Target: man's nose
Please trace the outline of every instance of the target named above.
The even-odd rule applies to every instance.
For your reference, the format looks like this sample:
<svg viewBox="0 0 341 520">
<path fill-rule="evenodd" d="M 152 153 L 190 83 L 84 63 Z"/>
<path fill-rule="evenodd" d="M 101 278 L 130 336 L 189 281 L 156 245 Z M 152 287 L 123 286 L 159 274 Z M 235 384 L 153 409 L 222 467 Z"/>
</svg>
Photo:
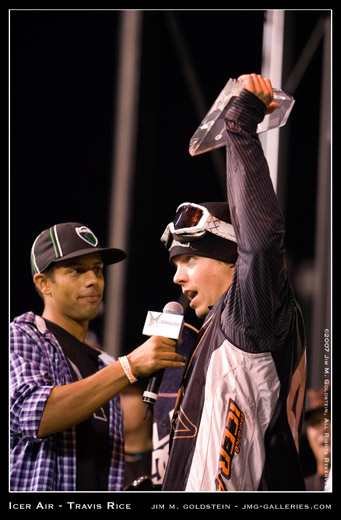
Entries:
<svg viewBox="0 0 341 520">
<path fill-rule="evenodd" d="M 177 266 L 175 274 L 173 278 L 173 282 L 176 284 L 181 285 L 185 282 L 186 278 L 186 274 L 184 269 L 181 265 Z"/>
<path fill-rule="evenodd" d="M 95 285 L 98 281 L 98 279 L 94 270 L 93 269 L 89 269 L 84 273 L 85 281 L 86 285 Z"/>
</svg>

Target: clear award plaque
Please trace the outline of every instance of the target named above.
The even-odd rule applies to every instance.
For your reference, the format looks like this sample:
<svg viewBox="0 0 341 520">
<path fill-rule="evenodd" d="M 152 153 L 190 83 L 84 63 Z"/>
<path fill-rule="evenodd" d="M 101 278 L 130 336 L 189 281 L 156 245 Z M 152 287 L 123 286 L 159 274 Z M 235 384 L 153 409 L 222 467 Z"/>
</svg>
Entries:
<svg viewBox="0 0 341 520">
<path fill-rule="evenodd" d="M 243 82 L 233 79 L 229 80 L 219 95 L 192 137 L 190 141 L 189 150 L 190 155 L 194 156 L 226 145 L 226 137 L 224 123 L 225 114 L 229 104 L 235 96 L 236 98 L 243 88 Z M 257 133 L 265 132 L 274 128 L 281 127 L 285 125 L 295 102 L 294 98 L 280 89 L 273 88 L 274 100 L 281 106 L 270 114 L 266 115 L 261 123 L 257 126 Z"/>
</svg>

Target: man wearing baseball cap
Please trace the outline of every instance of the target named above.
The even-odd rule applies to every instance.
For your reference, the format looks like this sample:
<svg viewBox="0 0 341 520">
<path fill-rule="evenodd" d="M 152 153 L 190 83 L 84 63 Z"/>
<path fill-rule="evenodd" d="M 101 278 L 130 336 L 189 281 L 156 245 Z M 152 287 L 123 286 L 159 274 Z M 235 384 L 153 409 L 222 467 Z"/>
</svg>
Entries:
<svg viewBox="0 0 341 520">
<path fill-rule="evenodd" d="M 229 104 L 225 120 L 227 137 L 226 150 L 227 202 L 195 204 L 187 201 L 178 207 L 173 221 L 168 224 L 161 238 L 176 269 L 174 282 L 180 286 L 195 312 L 204 321 L 184 372 L 171 425 L 170 453 L 162 489 L 168 491 L 296 491 L 305 489 L 298 453 L 304 401 L 306 369 L 304 328 L 300 310 L 295 300 L 285 261 L 283 220 L 257 133 L 257 126 L 266 113 L 276 109 L 270 80 L 255 74 L 243 76 L 244 90 Z"/>
<path fill-rule="evenodd" d="M 117 360 L 86 342 L 89 321 L 97 316 L 103 295 L 104 286 L 103 267 L 123 260 L 126 255 L 122 250 L 102 247 L 94 233 L 83 224 L 70 222 L 55 225 L 43 231 L 34 241 L 31 252 L 31 265 L 34 284 L 44 301 L 42 317 L 29 312 L 14 319 L 11 325 L 10 374 L 11 380 L 11 466 L 10 491 L 78 491 L 123 490 L 124 461 L 123 417 L 118 394 L 124 387 L 162 368 L 177 368 L 183 366 L 184 358 L 175 352 L 176 342 L 167 338 L 153 337 L 127 355 Z"/>
</svg>

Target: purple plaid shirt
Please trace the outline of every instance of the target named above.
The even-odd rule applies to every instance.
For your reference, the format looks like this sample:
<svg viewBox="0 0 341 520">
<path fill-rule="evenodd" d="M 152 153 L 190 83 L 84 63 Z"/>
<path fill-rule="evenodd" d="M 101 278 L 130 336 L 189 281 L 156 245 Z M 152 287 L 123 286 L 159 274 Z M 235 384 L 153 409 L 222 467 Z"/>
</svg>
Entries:
<svg viewBox="0 0 341 520">
<path fill-rule="evenodd" d="M 76 431 L 74 427 L 42 439 L 37 438 L 37 432 L 46 401 L 54 386 L 68 384 L 73 382 L 65 357 L 58 342 L 52 333 L 48 331 L 42 318 L 30 312 L 14 319 L 10 327 L 10 412 L 11 446 L 10 491 L 76 491 Z M 118 395 L 110 403 L 110 440 L 111 458 L 108 487 L 109 492 L 123 489 L 124 465 L 123 416 Z M 99 357 L 100 369 L 115 360 L 103 352 Z"/>
</svg>

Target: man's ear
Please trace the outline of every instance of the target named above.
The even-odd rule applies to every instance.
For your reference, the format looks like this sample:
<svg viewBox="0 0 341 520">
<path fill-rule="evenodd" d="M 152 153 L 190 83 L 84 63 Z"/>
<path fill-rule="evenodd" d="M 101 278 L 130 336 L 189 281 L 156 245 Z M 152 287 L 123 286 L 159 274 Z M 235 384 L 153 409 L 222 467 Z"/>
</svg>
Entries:
<svg viewBox="0 0 341 520">
<path fill-rule="evenodd" d="M 50 294 L 50 285 L 51 281 L 49 277 L 44 273 L 39 273 L 34 275 L 33 280 L 39 292 L 44 296 Z"/>
</svg>

